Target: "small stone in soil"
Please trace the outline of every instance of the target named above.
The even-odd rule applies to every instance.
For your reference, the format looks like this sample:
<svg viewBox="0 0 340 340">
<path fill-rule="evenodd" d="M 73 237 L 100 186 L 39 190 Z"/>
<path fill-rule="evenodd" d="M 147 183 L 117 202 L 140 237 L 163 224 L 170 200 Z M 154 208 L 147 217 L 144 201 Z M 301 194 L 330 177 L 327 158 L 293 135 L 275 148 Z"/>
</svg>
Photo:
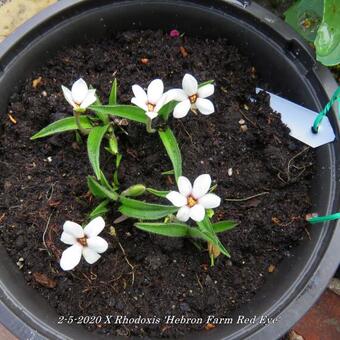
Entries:
<svg viewBox="0 0 340 340">
<path fill-rule="evenodd" d="M 241 127 L 240 128 L 242 132 L 246 132 L 248 129 L 247 125 L 241 125 Z"/>
<path fill-rule="evenodd" d="M 189 312 L 191 309 L 188 303 L 180 303 L 180 310 L 183 312 Z"/>
</svg>

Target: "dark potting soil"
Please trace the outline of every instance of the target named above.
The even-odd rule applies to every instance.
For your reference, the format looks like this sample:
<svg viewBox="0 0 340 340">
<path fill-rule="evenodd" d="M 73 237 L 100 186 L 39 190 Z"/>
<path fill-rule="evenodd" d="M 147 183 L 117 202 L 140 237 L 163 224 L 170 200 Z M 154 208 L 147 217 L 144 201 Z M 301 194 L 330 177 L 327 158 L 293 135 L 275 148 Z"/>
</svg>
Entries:
<svg viewBox="0 0 340 340">
<path fill-rule="evenodd" d="M 0 152 L 1 190 L 0 201 L 1 239 L 9 254 L 20 269 L 28 285 L 34 287 L 61 316 L 85 316 L 124 315 L 128 317 L 153 317 L 161 319 L 159 323 L 142 325 L 134 324 L 117 325 L 91 324 L 85 326 L 92 331 L 120 335 L 178 336 L 194 330 L 208 331 L 205 321 L 208 314 L 226 318 L 230 311 L 251 300 L 273 271 L 280 270 L 280 260 L 291 255 L 290 250 L 308 235 L 305 215 L 310 209 L 309 190 L 313 172 L 314 156 L 312 150 L 290 137 L 278 114 L 271 111 L 266 94 L 255 95 L 255 86 L 259 81 L 255 70 L 246 58 L 224 40 L 208 40 L 186 36 L 175 39 L 161 32 L 144 31 L 119 34 L 116 39 L 87 43 L 64 50 L 29 77 L 11 97 L 8 115 L 2 115 Z M 61 85 L 71 86 L 80 76 L 96 88 L 102 101 L 106 103 L 113 77 L 119 79 L 119 101 L 128 104 L 132 96 L 131 86 L 135 83 L 145 86 L 154 78 L 162 78 L 167 88 L 181 86 L 182 77 L 187 71 L 202 81 L 214 78 L 217 90 L 212 98 L 217 112 L 209 116 L 191 113 L 185 119 L 171 119 L 171 125 L 180 145 L 183 157 L 183 174 L 192 180 L 200 174 L 209 173 L 218 185 L 215 192 L 225 200 L 215 212 L 214 220 L 231 219 L 239 221 L 239 225 L 230 232 L 220 234 L 220 238 L 232 255 L 230 259 L 219 256 L 214 267 L 210 267 L 205 244 L 200 251 L 190 240 L 156 236 L 134 229 L 132 219 L 115 225 L 116 237 L 108 232 L 118 216 L 114 205 L 111 213 L 105 217 L 107 225 L 102 235 L 109 243 L 109 249 L 95 265 L 89 265 L 83 261 L 74 271 L 64 272 L 59 265 L 60 255 L 67 246 L 59 241 L 65 219 L 84 224 L 97 202 L 88 194 L 86 176 L 92 173 L 86 153 L 86 144 L 75 143 L 75 133 L 68 133 L 37 141 L 30 141 L 29 137 L 48 124 L 73 113 L 61 93 Z M 147 134 L 144 127 L 134 122 L 116 129 L 123 158 L 119 173 L 123 189 L 138 182 L 162 190 L 175 189 L 173 176 L 160 175 L 172 167 L 156 134 Z M 203 324 L 187 325 L 164 324 L 165 315 L 203 318 Z M 103 152 L 102 163 L 108 176 L 114 172 L 114 159 Z M 249 101 L 250 96 L 256 97 L 256 102 Z"/>
</svg>

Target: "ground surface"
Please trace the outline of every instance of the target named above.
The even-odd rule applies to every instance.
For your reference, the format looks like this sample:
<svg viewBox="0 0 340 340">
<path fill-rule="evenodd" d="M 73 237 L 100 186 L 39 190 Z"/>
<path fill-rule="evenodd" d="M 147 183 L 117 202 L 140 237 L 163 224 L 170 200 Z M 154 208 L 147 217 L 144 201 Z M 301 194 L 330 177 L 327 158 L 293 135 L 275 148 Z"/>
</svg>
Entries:
<svg viewBox="0 0 340 340">
<path fill-rule="evenodd" d="M 249 101 L 249 96 L 254 95 L 257 71 L 232 47 L 222 40 L 212 41 L 191 38 L 173 39 L 166 34 L 147 31 L 140 33 L 127 32 L 105 43 L 77 46 L 61 53 L 28 79 L 22 89 L 12 96 L 9 110 L 17 125 L 5 117 L 1 147 L 2 158 L 1 169 L 6 195 L 0 194 L 1 213 L 5 213 L 2 223 L 6 225 L 1 234 L 5 246 L 15 261 L 23 264 L 24 276 L 28 283 L 39 290 L 62 315 L 101 315 L 111 313 L 123 313 L 129 316 L 162 316 L 170 314 L 204 318 L 210 314 L 223 316 L 229 310 L 249 301 L 282 258 L 290 255 L 290 249 L 307 234 L 304 218 L 310 207 L 308 193 L 314 154 L 298 142 L 290 138 L 278 115 L 271 112 L 266 96 L 259 95 L 255 104 Z M 72 114 L 60 91 L 61 84 L 69 85 L 81 75 L 96 88 L 102 100 L 106 102 L 113 73 L 120 80 L 120 102 L 130 102 L 131 86 L 136 80 L 144 86 L 155 77 L 161 77 L 168 86 L 179 86 L 184 72 L 191 72 L 201 80 L 216 79 L 216 92 L 213 98 L 217 112 L 210 116 L 190 114 L 186 119 L 173 121 L 172 125 L 183 155 L 183 173 L 191 179 L 208 172 L 218 184 L 216 193 L 226 200 L 216 212 L 215 220 L 236 219 L 241 225 L 220 237 L 232 254 L 232 260 L 220 256 L 215 267 L 209 268 L 206 252 L 197 250 L 191 242 L 151 236 L 133 228 L 131 221 L 116 225 L 117 237 L 113 237 L 107 231 L 102 234 L 110 243 L 109 250 L 97 265 L 91 266 L 83 264 L 71 273 L 62 272 L 57 262 L 64 247 L 59 240 L 62 223 L 67 219 L 83 223 L 92 205 L 88 200 L 85 176 L 91 172 L 86 156 L 85 145 L 77 146 L 71 133 L 36 142 L 30 142 L 29 138 L 34 132 L 58 118 Z M 130 124 L 124 128 L 129 136 L 117 129 L 123 159 L 119 177 L 124 188 L 137 182 L 159 189 L 174 189 L 173 178 L 159 174 L 172 168 L 156 135 L 146 135 L 143 126 Z M 155 326 L 100 327 L 99 332 L 132 335 L 179 335 L 204 326 L 166 326 Z M 110 158 L 102 158 L 107 174 L 112 174 L 114 161 Z M 105 219 L 111 224 L 118 214 L 114 212 Z M 41 284 L 40 274 L 52 282 Z M 120 244 L 125 250 L 129 263 L 125 260 Z M 35 87 L 32 80 L 42 78 Z M 148 58 L 148 63 L 141 62 L 141 58 Z M 252 199 L 243 199 L 254 195 L 260 195 Z M 228 199 L 242 199 L 235 203 Z M 188 54 L 183 56 L 183 47 Z"/>
</svg>

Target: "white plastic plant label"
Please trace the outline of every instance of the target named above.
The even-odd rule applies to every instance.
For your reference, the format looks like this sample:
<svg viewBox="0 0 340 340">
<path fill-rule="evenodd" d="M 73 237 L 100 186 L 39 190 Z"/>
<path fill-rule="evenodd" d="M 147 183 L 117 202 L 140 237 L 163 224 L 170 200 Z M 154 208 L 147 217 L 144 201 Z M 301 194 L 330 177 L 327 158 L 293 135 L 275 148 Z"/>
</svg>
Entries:
<svg viewBox="0 0 340 340">
<path fill-rule="evenodd" d="M 314 148 L 315 148 L 333 141 L 335 138 L 335 134 L 327 116 L 324 117 L 317 133 L 313 133 L 311 129 L 318 113 L 278 96 L 266 91 L 270 96 L 270 105 L 273 110 L 281 114 L 281 119 L 283 123 L 287 125 L 290 130 L 290 135 L 302 142 Z M 256 92 L 262 91 L 263 90 L 257 87 Z"/>
</svg>

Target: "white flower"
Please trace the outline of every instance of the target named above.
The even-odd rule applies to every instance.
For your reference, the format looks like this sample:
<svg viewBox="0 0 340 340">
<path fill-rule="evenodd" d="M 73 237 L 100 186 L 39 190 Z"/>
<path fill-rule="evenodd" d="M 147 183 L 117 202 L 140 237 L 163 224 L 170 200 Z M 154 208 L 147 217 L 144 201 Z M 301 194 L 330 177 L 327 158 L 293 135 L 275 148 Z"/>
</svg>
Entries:
<svg viewBox="0 0 340 340">
<path fill-rule="evenodd" d="M 190 218 L 198 222 L 202 221 L 205 216 L 205 209 L 217 208 L 220 205 L 221 201 L 220 197 L 212 193 L 208 193 L 211 185 L 211 177 L 207 174 L 203 174 L 196 178 L 193 185 L 193 187 L 187 177 L 180 176 L 177 183 L 179 192 L 173 191 L 169 192 L 166 197 L 173 205 L 180 208 L 177 213 L 177 219 L 181 221 L 186 222 Z"/>
<path fill-rule="evenodd" d="M 168 97 L 168 101 L 173 99 L 180 102 L 175 106 L 173 114 L 174 118 L 181 118 L 185 117 L 188 113 L 190 109 L 194 110 L 198 109 L 201 113 L 205 115 L 211 115 L 214 111 L 214 106 L 212 102 L 206 98 L 210 96 L 214 93 L 214 84 L 208 84 L 198 87 L 198 82 L 193 76 L 189 74 L 185 74 L 182 81 L 182 89 L 172 89 L 167 92 Z"/>
<path fill-rule="evenodd" d="M 133 85 L 132 89 L 134 96 L 131 100 L 132 103 L 146 111 L 145 113 L 151 120 L 158 116 L 159 111 L 166 102 L 166 95 L 162 92 L 164 92 L 164 86 L 162 80 L 158 79 L 154 79 L 149 85 L 147 89 L 147 94 L 141 86 L 137 85 Z"/>
<path fill-rule="evenodd" d="M 85 111 L 86 108 L 91 105 L 96 101 L 95 89 L 89 89 L 85 81 L 81 78 L 75 82 L 72 86 L 71 92 L 69 89 L 62 85 L 62 90 L 65 98 L 75 111 Z"/>
<path fill-rule="evenodd" d="M 105 226 L 105 220 L 101 217 L 97 217 L 90 222 L 84 229 L 78 224 L 70 221 L 66 221 L 63 226 L 63 232 L 61 236 L 61 241 L 64 243 L 72 246 L 68 248 L 62 253 L 60 263 L 62 270 L 72 270 L 80 261 L 82 255 L 89 264 L 95 263 L 102 256 L 98 254 L 106 251 L 108 247 L 108 243 L 102 238 L 98 236 Z"/>
</svg>

